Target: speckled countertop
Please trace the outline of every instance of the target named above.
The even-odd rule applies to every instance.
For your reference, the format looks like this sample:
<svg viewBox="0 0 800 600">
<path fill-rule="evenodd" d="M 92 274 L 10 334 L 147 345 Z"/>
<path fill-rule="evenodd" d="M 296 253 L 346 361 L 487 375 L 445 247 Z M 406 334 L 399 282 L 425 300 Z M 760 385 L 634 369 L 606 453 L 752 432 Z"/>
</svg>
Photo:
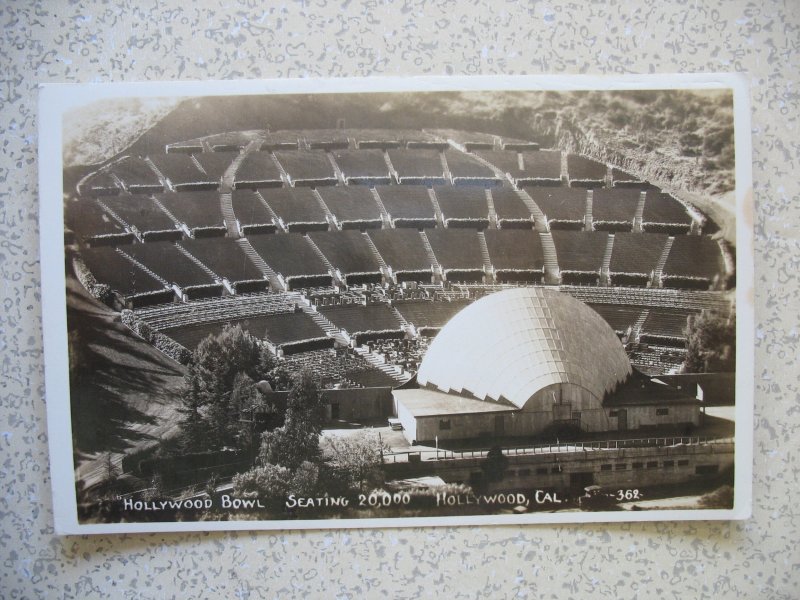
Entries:
<svg viewBox="0 0 800 600">
<path fill-rule="evenodd" d="M 4 3 L 0 8 L 2 93 L 0 97 L 0 436 L 0 597 L 17 598 L 383 597 L 388 598 L 797 598 L 800 581 L 800 524 L 796 506 L 800 370 L 797 366 L 800 246 L 800 150 L 798 139 L 800 4 L 793 2 L 596 2 L 588 3 L 476 1 L 460 2 L 289 1 L 221 0 L 202 2 L 203 9 L 187 2 L 55 1 Z M 756 381 L 754 518 L 745 522 L 368 530 L 329 532 L 138 535 L 60 538 L 53 536 L 43 384 L 37 207 L 37 84 L 44 82 L 71 82 L 369 75 L 701 72 L 744 71 L 752 85 L 756 255 Z"/>
</svg>

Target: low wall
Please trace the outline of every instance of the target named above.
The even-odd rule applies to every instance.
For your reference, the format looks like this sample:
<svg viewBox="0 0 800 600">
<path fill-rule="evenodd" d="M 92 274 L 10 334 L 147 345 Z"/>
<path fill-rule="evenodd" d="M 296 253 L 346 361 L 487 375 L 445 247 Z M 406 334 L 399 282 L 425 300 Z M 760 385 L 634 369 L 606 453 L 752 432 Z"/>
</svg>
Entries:
<svg viewBox="0 0 800 600">
<path fill-rule="evenodd" d="M 639 488 L 701 481 L 731 468 L 734 462 L 734 444 L 726 442 L 688 445 L 626 448 L 564 452 L 546 452 L 522 455 L 506 455 L 507 461 L 501 478 L 490 485 L 496 489 L 515 489 L 572 490 L 590 485 L 599 485 L 605 488 Z M 483 482 L 486 458 L 433 459 L 426 454 L 421 461 L 391 463 L 391 457 L 386 457 L 384 468 L 387 479 L 403 479 L 425 476 L 439 476 L 446 482 L 473 485 Z"/>
<path fill-rule="evenodd" d="M 349 420 L 384 419 L 393 415 L 392 387 L 376 387 L 374 388 L 362 388 L 330 389 L 322 390 L 322 395 L 326 405 L 326 413 L 328 420 Z M 272 404 L 285 407 L 290 391 L 274 391 L 264 394 L 265 398 Z"/>
</svg>

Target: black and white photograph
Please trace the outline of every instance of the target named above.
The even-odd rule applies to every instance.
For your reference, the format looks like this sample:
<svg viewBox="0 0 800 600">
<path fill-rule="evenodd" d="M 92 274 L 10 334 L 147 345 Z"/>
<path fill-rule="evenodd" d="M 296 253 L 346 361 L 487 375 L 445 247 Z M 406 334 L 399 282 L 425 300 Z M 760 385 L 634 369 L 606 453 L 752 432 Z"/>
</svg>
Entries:
<svg viewBox="0 0 800 600">
<path fill-rule="evenodd" d="M 170 84 L 51 86 L 42 91 L 43 143 L 41 202 L 47 391 L 56 527 L 64 533 L 221 529 L 371 527 L 744 518 L 749 513 L 752 452 L 753 273 L 749 148 L 742 148 L 739 117 L 747 92 L 736 78 L 508 78 L 318 82 Z"/>
</svg>

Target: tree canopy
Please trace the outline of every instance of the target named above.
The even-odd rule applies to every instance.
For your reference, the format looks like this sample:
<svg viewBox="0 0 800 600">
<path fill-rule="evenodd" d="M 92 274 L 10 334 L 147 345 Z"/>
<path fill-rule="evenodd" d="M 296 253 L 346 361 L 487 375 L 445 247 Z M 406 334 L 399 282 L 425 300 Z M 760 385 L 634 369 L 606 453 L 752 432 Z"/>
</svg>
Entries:
<svg viewBox="0 0 800 600">
<path fill-rule="evenodd" d="M 727 318 L 715 313 L 707 311 L 689 319 L 686 332 L 686 339 L 687 355 L 683 370 L 688 373 L 719 372 L 729 372 L 735 370 L 736 338 L 736 326 L 734 317 Z"/>
<path fill-rule="evenodd" d="M 240 447 L 242 440 L 241 412 L 261 400 L 254 383 L 267 377 L 275 364 L 267 350 L 253 337 L 240 326 L 226 326 L 219 335 L 210 335 L 200 343 L 194 352 L 186 377 L 182 397 L 182 415 L 181 428 L 184 450 L 195 450 L 234 445 Z"/>
<path fill-rule="evenodd" d="M 295 469 L 305 461 L 317 462 L 320 456 L 319 439 L 325 417 L 325 406 L 317 380 L 311 372 L 303 371 L 296 378 L 288 396 L 284 425 L 262 435 L 260 457 L 263 464 L 273 464 Z"/>
</svg>

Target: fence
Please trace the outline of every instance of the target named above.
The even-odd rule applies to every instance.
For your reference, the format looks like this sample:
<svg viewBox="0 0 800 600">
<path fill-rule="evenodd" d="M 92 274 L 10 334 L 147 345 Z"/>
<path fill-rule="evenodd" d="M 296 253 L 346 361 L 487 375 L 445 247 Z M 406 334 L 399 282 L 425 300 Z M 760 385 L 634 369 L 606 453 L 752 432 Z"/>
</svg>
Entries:
<svg viewBox="0 0 800 600">
<path fill-rule="evenodd" d="M 630 448 L 646 448 L 705 445 L 714 444 L 730 444 L 734 443 L 734 438 L 729 438 L 685 437 L 666 437 L 577 442 L 561 442 L 520 447 L 501 448 L 504 456 L 537 455 L 564 453 L 573 453 L 595 451 L 618 450 Z M 458 451 L 442 449 L 421 449 L 384 453 L 383 458 L 384 462 L 414 462 L 428 460 L 461 460 L 479 458 L 485 458 L 492 451 L 483 449 Z"/>
</svg>

